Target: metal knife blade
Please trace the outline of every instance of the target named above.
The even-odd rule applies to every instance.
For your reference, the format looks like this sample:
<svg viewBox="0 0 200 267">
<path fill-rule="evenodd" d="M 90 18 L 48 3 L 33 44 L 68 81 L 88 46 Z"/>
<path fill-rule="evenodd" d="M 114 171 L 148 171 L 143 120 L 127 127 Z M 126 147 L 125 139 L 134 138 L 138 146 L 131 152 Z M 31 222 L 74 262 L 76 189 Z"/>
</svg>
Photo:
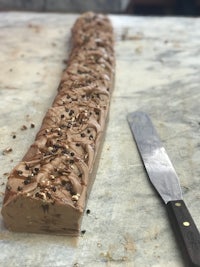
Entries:
<svg viewBox="0 0 200 267">
<path fill-rule="evenodd" d="M 182 193 L 177 175 L 169 158 L 148 115 L 145 112 L 137 111 L 132 113 L 128 114 L 128 121 L 133 135 L 148 175 L 152 183 L 164 201 L 176 236 L 179 244 L 182 248 L 183 256 L 188 267 L 196 266 L 200 266 L 200 234 L 182 198 Z"/>
<path fill-rule="evenodd" d="M 182 199 L 182 194 L 178 178 L 164 147 L 163 146 L 153 125 L 148 115 L 142 112 L 135 112 L 128 115 L 128 120 L 138 148 L 149 177 L 154 186 L 164 201 L 166 203 L 173 200 L 178 200 Z"/>
</svg>

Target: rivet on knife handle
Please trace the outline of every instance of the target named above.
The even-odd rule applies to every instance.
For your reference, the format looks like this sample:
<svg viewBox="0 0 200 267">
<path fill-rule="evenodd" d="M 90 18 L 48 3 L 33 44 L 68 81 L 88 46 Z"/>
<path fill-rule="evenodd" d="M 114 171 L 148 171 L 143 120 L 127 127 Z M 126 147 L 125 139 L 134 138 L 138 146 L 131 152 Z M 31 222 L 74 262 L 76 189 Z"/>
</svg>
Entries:
<svg viewBox="0 0 200 267">
<path fill-rule="evenodd" d="M 200 266 L 200 235 L 198 230 L 182 198 L 182 193 L 179 182 L 178 177 L 168 156 L 148 115 L 143 112 L 137 111 L 128 115 L 128 120 L 133 136 L 135 140 L 142 159 L 148 175 L 152 183 L 162 198 L 166 205 L 170 220 L 173 226 L 174 231 L 182 250 L 185 261 L 189 266 L 187 267 Z"/>
</svg>

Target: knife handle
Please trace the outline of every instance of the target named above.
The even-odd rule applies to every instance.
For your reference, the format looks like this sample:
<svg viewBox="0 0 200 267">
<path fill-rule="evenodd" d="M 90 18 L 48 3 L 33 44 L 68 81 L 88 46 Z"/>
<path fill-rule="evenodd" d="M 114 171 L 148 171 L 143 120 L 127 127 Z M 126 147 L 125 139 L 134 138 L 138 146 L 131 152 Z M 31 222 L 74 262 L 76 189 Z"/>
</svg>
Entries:
<svg viewBox="0 0 200 267">
<path fill-rule="evenodd" d="M 188 263 L 188 267 L 195 267 L 200 266 L 200 235 L 198 230 L 185 204 L 183 200 L 180 200 L 176 201 L 169 201 L 167 204 L 167 208 L 175 234 L 176 234 L 177 241 L 178 241 L 182 248 L 183 255 Z"/>
</svg>

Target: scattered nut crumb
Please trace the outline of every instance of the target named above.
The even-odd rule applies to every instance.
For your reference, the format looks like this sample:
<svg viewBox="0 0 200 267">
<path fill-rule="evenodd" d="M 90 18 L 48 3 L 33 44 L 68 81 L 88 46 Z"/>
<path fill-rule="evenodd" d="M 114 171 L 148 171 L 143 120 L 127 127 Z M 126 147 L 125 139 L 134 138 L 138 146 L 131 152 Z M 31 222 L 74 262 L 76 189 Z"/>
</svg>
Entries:
<svg viewBox="0 0 200 267">
<path fill-rule="evenodd" d="M 11 135 L 14 140 L 16 137 L 16 132 L 12 131 L 14 132 L 11 132 Z"/>
<path fill-rule="evenodd" d="M 99 241 L 97 244 L 97 248 L 98 246 L 99 248 L 103 246 L 102 245 Z"/>
<path fill-rule="evenodd" d="M 90 209 L 87 209 L 86 212 L 87 216 L 88 215 L 91 213 Z"/>
<path fill-rule="evenodd" d="M 30 127 L 33 128 L 35 127 L 35 124 L 33 123 L 31 123 Z"/>
<path fill-rule="evenodd" d="M 2 153 L 4 155 L 5 155 L 13 151 L 11 147 L 7 147 L 9 148 L 4 149 Z"/>
<path fill-rule="evenodd" d="M 86 232 L 86 230 L 82 230 L 81 233 L 81 235 L 84 235 Z"/>
<path fill-rule="evenodd" d="M 26 125 L 22 125 L 20 129 L 23 131 L 23 130 L 27 130 L 27 126 Z"/>
</svg>

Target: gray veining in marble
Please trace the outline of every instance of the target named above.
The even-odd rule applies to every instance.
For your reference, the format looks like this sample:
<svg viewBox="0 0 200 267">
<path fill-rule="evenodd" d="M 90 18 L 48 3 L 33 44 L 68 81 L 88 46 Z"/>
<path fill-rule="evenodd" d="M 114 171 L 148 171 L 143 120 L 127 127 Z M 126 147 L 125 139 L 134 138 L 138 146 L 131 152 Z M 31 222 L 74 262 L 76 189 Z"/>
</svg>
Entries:
<svg viewBox="0 0 200 267">
<path fill-rule="evenodd" d="M 139 109 L 148 113 L 153 121 L 179 176 L 184 198 L 199 229 L 200 229 L 200 119 L 200 19 L 188 18 L 157 18 L 118 16 L 111 16 L 116 35 L 116 83 L 112 100 L 109 124 L 96 180 L 87 207 L 91 213 L 84 215 L 82 229 L 87 231 L 78 240 L 66 237 L 11 233 L 6 230 L 0 216 L 0 266 L 5 267 L 76 267 L 104 267 L 124 266 L 129 267 L 180 267 L 184 266 L 181 256 L 173 235 L 164 206 L 149 182 L 146 175 L 126 120 L 127 113 Z M 54 98 L 69 47 L 70 29 L 77 16 L 73 15 L 21 13 L 0 13 L 0 62 L 1 66 L 0 79 L 0 155 L 1 168 L 0 173 L 0 203 L 2 203 L 7 174 L 22 157 L 32 142 L 47 109 Z M 12 147 L 12 152 L 2 156 L 3 150 Z M 26 130 L 20 129 L 24 125 L 28 126 Z M 35 124 L 34 128 L 30 127 L 31 123 Z"/>
</svg>

